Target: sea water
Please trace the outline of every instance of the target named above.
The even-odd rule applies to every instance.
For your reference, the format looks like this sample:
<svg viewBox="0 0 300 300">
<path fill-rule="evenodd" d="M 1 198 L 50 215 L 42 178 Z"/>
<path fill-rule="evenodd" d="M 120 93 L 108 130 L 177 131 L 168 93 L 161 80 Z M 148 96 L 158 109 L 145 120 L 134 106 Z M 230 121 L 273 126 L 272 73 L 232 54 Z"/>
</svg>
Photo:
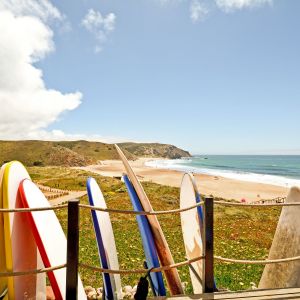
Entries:
<svg viewBox="0 0 300 300">
<path fill-rule="evenodd" d="M 151 167 L 176 170 L 180 171 L 189 172 L 219 176 L 246 181 L 263 183 L 287 187 L 294 186 L 300 186 L 300 155 L 250 155 L 209 155 L 207 156 L 195 156 L 188 158 L 169 160 L 154 160 L 146 162 L 146 165 Z"/>
</svg>

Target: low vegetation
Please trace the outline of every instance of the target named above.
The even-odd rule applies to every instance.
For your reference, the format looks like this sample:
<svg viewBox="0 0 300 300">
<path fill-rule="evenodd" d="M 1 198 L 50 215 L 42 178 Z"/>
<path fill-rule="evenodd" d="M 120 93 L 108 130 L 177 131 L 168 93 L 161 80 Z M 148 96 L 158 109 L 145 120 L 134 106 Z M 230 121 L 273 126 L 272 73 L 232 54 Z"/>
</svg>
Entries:
<svg viewBox="0 0 300 300">
<path fill-rule="evenodd" d="M 84 166 L 97 163 L 101 160 L 119 159 L 118 155 L 113 144 L 109 144 L 97 142 L 79 141 L 63 141 L 59 142 L 43 141 L 33 141 L 28 140 L 24 141 L 0 141 L 0 163 L 1 165 L 7 161 L 16 160 L 22 161 L 25 166 Z M 127 158 L 133 160 L 139 157 L 152 157 L 175 158 L 179 158 L 185 156 L 191 156 L 188 152 L 180 149 L 172 145 L 147 143 L 122 143 L 124 144 L 119 144 Z"/>
<path fill-rule="evenodd" d="M 267 256 L 276 227 L 280 210 L 276 208 L 246 208 L 226 207 L 215 205 L 215 254 L 222 257 L 248 259 L 263 259 Z M 76 190 L 85 189 L 86 178 L 93 176 L 98 182 L 104 194 L 108 207 L 120 209 L 132 209 L 124 184 L 120 180 L 95 175 L 81 170 L 59 167 L 49 167 L 45 168 L 33 167 L 29 169 L 33 180 L 51 187 Z M 129 215 L 111 214 L 111 218 L 117 246 L 120 268 L 126 269 L 143 268 L 144 255 L 135 217 Z M 234 290 L 249 289 L 253 281 L 257 286 L 263 270 L 263 266 L 257 265 L 247 265 L 223 263 L 215 261 L 215 271 L 216 283 L 219 288 Z M 95 266 L 100 266 L 94 232 L 89 210 L 81 209 L 80 216 L 80 261 Z M 179 215 L 164 215 L 158 217 L 176 263 L 185 260 L 185 255 Z M 155 210 L 176 209 L 179 205 L 179 189 L 147 182 L 143 184 L 145 190 L 148 195 Z M 85 285 L 100 287 L 102 283 L 102 277 L 100 273 L 80 269 L 81 277 Z M 189 277 L 189 271 L 187 267 L 181 267 L 179 273 L 182 281 L 187 283 L 186 293 L 192 293 Z M 139 276 L 133 275 L 122 276 L 122 285 L 133 285 L 137 283 Z M 61 210 L 56 213 L 65 231 L 66 230 L 67 210 Z M 81 203 L 89 203 L 86 196 L 81 199 Z"/>
<path fill-rule="evenodd" d="M 191 157 L 190 153 L 184 150 L 178 148 L 172 145 L 155 143 L 122 143 L 118 145 L 122 148 L 122 149 L 127 151 L 132 154 L 138 157 L 142 156 L 145 157 L 158 157 L 176 159 L 184 157 Z"/>
</svg>

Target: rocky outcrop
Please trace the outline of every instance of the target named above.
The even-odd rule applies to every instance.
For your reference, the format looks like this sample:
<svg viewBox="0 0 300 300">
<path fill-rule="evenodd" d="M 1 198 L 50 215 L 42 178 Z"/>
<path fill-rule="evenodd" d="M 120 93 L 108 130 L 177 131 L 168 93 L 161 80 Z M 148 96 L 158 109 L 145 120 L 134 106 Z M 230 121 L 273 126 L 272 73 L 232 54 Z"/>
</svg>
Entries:
<svg viewBox="0 0 300 300">
<path fill-rule="evenodd" d="M 124 149 L 138 157 L 161 157 L 165 158 L 174 159 L 185 157 L 191 157 L 190 153 L 187 151 L 181 149 L 173 145 L 166 144 L 152 143 L 122 143 L 118 145 L 123 149 Z"/>
</svg>

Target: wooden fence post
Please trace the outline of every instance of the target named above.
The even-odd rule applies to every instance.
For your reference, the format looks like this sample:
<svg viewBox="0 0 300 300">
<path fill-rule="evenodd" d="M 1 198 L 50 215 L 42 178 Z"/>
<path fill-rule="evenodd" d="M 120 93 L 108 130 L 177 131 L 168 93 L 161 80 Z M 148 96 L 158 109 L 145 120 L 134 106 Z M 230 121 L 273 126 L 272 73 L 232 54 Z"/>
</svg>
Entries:
<svg viewBox="0 0 300 300">
<path fill-rule="evenodd" d="M 78 272 L 79 250 L 79 200 L 75 199 L 68 202 L 68 222 L 67 227 L 68 225 L 67 232 L 67 257 L 66 278 L 66 300 L 77 300 L 78 280 Z"/>
<path fill-rule="evenodd" d="M 214 223 L 214 216 L 213 197 L 205 197 L 204 200 L 204 235 L 203 248 L 205 257 L 203 267 L 203 289 L 204 293 L 210 293 L 214 292 L 214 244 L 214 233 L 213 229 Z"/>
</svg>

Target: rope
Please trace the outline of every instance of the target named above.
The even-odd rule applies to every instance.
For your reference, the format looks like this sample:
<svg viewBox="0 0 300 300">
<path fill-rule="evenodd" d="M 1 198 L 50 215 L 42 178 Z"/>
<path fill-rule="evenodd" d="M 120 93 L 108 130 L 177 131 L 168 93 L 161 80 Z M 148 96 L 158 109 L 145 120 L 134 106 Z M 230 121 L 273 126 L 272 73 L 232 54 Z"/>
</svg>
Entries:
<svg viewBox="0 0 300 300">
<path fill-rule="evenodd" d="M 59 205 L 48 207 L 30 208 L 24 208 L 6 209 L 0 209 L 0 214 L 1 212 L 6 213 L 23 212 L 27 212 L 42 211 L 55 210 L 65 208 L 69 207 L 68 206 L 67 204 L 62 204 L 64 205 Z"/>
<path fill-rule="evenodd" d="M 63 265 L 53 266 L 55 267 L 44 268 L 33 270 L 24 271 L 16 272 L 0 272 L 0 278 L 3 277 L 9 277 L 22 276 L 31 274 L 35 274 L 44 273 L 56 270 L 61 269 L 66 267 L 66 264 L 61 264 Z"/>
<path fill-rule="evenodd" d="M 79 266 L 84 268 L 103 273 L 114 274 L 125 274 L 123 275 L 130 274 L 144 274 L 147 272 L 157 272 L 164 271 L 184 266 L 189 265 L 194 262 L 199 261 L 205 258 L 205 256 L 199 256 L 192 259 L 177 263 L 176 263 L 169 265 L 155 268 L 145 269 L 136 269 L 120 270 L 106 269 L 98 267 L 94 267 L 83 263 L 79 263 Z"/>
<path fill-rule="evenodd" d="M 300 260 L 300 256 L 293 257 L 289 258 L 278 259 L 268 260 L 270 259 L 264 260 L 247 260 L 235 259 L 225 258 L 218 256 L 214 256 L 214 259 L 222 261 L 231 263 L 248 264 L 269 264 L 284 263 Z"/>
<path fill-rule="evenodd" d="M 124 274 L 122 275 L 131 274 L 145 274 L 145 272 L 157 272 L 164 271 L 188 265 L 190 265 L 195 262 L 201 260 L 205 258 L 205 256 L 199 256 L 192 259 L 177 263 L 165 266 L 155 268 L 145 269 L 137 269 L 119 270 L 107 269 L 96 267 L 91 266 L 83 263 L 79 263 L 79 266 L 84 268 L 103 273 L 114 274 Z M 289 258 L 278 259 L 268 260 L 270 259 L 264 260 L 246 260 L 225 258 L 218 256 L 214 256 L 214 259 L 225 262 L 233 263 L 246 264 L 267 264 L 286 263 L 294 261 L 300 260 L 300 256 Z M 0 277 L 9 277 L 22 276 L 26 275 L 44 273 L 53 271 L 67 267 L 66 264 L 56 266 L 52 267 L 26 271 L 14 272 L 0 272 Z"/>
<path fill-rule="evenodd" d="M 127 214 L 138 215 L 154 215 L 173 214 L 182 212 L 190 210 L 204 205 L 204 202 L 201 202 L 194 205 L 188 207 L 177 209 L 170 210 L 154 211 L 141 211 L 123 210 L 97 207 L 83 204 L 79 204 L 79 207 L 86 209 L 111 213 Z M 238 203 L 222 201 L 215 200 L 214 203 L 218 205 L 230 206 L 257 207 L 286 206 L 300 206 L 300 203 L 276 203 L 268 204 Z M 56 210 L 66 208 L 68 207 L 68 204 L 63 204 L 61 205 L 57 205 L 49 207 L 29 208 L 25 208 L 5 209 L 1 208 L 0 213 L 28 212 L 41 211 Z"/>
<path fill-rule="evenodd" d="M 123 210 L 113 209 L 97 207 L 83 204 L 79 204 L 79 207 L 92 210 L 105 212 L 112 213 L 126 214 L 141 215 L 154 215 L 173 214 L 178 213 L 190 210 L 204 205 L 204 202 L 202 202 L 195 204 L 195 205 L 184 208 L 176 209 L 172 210 L 154 211 L 141 211 Z"/>
<path fill-rule="evenodd" d="M 280 203 L 262 204 L 242 203 L 238 203 L 222 201 L 215 200 L 214 203 L 215 204 L 217 204 L 227 206 L 240 206 L 249 207 L 253 206 L 256 207 L 265 207 L 278 206 L 282 207 L 283 206 L 300 206 L 300 203 Z"/>
</svg>

